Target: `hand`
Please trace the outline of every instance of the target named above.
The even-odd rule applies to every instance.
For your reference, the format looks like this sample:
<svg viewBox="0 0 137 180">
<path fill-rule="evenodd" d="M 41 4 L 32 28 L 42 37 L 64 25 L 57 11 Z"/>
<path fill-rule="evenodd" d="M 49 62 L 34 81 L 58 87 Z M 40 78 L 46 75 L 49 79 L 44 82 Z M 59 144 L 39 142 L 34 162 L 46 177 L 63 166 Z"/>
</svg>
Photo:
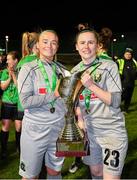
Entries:
<svg viewBox="0 0 137 180">
<path fill-rule="evenodd" d="M 7 67 L 8 71 L 14 71 L 14 67 L 13 66 L 9 66 Z"/>
<path fill-rule="evenodd" d="M 16 76 L 14 71 L 13 70 L 9 70 L 9 74 L 10 78 L 15 79 L 16 79 Z"/>
<path fill-rule="evenodd" d="M 89 88 L 93 83 L 94 85 L 94 82 L 90 74 L 87 73 L 89 72 L 85 72 L 81 77 L 81 81 L 83 85 L 87 88 Z"/>
<path fill-rule="evenodd" d="M 60 97 L 60 95 L 57 89 L 55 89 L 54 93 L 55 97 Z"/>
<path fill-rule="evenodd" d="M 60 96 L 58 89 L 60 84 L 60 80 L 58 80 L 57 83 L 56 87 L 54 91 L 54 95 L 57 97 L 61 97 Z"/>
<path fill-rule="evenodd" d="M 14 71 L 11 71 L 11 74 L 12 78 L 15 78 L 16 76 Z"/>
<path fill-rule="evenodd" d="M 12 79 L 12 72 L 10 68 L 6 68 L 8 69 L 9 77 L 9 79 Z"/>
<path fill-rule="evenodd" d="M 79 128 L 85 132 L 86 131 L 85 126 L 84 120 L 83 119 L 79 119 L 81 120 L 78 120 L 77 125 L 78 123 Z"/>
</svg>

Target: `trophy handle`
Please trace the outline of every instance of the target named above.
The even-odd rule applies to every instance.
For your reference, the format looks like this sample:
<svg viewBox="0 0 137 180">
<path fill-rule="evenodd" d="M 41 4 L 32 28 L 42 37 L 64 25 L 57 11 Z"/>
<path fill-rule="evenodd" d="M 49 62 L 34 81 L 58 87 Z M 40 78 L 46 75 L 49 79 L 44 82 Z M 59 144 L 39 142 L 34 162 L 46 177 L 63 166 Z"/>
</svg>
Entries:
<svg viewBox="0 0 137 180">
<path fill-rule="evenodd" d="M 61 79 L 58 79 L 56 86 L 56 89 L 54 90 L 58 90 L 61 82 Z"/>
<path fill-rule="evenodd" d="M 75 89 L 73 97 L 73 101 L 74 103 L 80 94 L 82 90 L 83 89 L 84 89 L 83 85 L 82 86 L 81 80 L 79 80 Z M 79 94 L 79 92 L 80 92 L 80 93 Z M 82 88 L 82 87 L 83 87 L 83 88 Z"/>
</svg>

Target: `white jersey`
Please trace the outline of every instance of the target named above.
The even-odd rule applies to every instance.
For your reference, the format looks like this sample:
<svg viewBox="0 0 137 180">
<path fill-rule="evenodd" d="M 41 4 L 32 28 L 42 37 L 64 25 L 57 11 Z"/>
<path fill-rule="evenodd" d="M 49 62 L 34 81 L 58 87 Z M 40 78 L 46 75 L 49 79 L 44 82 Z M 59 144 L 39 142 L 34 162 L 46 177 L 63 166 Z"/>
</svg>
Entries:
<svg viewBox="0 0 137 180">
<path fill-rule="evenodd" d="M 49 93 L 47 89 L 47 85 L 38 65 L 37 60 L 33 61 L 25 64 L 21 69 L 19 73 L 18 80 L 18 89 L 21 102 L 24 109 L 25 110 L 24 115 L 24 119 L 29 122 L 41 124 L 52 124 L 59 121 L 64 121 L 65 111 L 66 113 L 65 104 L 62 98 L 56 98 L 54 95 L 54 91 Z M 51 85 L 52 83 L 52 77 L 53 71 L 51 66 L 52 65 L 46 62 L 43 62 L 45 70 L 48 75 L 49 81 Z M 57 64 L 56 70 L 57 76 L 60 74 L 64 75 L 65 74 L 63 68 L 58 66 Z M 55 113 L 51 113 L 50 110 L 52 107 L 51 103 L 54 102 Z"/>
</svg>

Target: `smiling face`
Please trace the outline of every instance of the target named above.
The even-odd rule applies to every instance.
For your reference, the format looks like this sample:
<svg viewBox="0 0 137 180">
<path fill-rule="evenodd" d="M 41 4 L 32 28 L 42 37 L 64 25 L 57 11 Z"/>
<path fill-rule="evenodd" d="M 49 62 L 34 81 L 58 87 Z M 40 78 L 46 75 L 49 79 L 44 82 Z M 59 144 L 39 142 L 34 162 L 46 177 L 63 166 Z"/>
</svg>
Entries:
<svg viewBox="0 0 137 180">
<path fill-rule="evenodd" d="M 94 33 L 90 31 L 86 31 L 81 33 L 80 33 L 77 38 L 76 47 L 76 49 L 79 53 L 81 57 L 85 64 L 87 64 L 93 61 L 96 57 L 98 45 L 98 41 Z"/>
<path fill-rule="evenodd" d="M 16 53 L 12 52 L 8 54 L 7 57 L 7 63 L 9 69 L 10 67 L 11 71 L 12 69 L 13 71 L 16 66 L 18 62 L 18 60 L 15 56 L 15 54 Z"/>
<path fill-rule="evenodd" d="M 39 50 L 40 55 L 40 59 L 48 61 L 52 61 L 58 49 L 58 38 L 57 34 L 53 31 L 45 31 L 41 33 L 39 37 L 39 42 L 38 40 L 37 46 Z"/>
</svg>

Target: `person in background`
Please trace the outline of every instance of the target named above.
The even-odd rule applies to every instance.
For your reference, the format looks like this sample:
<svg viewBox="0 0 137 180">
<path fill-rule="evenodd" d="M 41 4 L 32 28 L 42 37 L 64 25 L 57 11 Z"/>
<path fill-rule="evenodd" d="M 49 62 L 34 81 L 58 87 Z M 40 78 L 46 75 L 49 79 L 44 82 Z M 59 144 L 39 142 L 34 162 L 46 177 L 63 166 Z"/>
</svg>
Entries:
<svg viewBox="0 0 137 180">
<path fill-rule="evenodd" d="M 54 30 L 46 30 L 40 33 L 38 42 L 37 43 L 37 47 L 39 51 L 39 58 L 37 58 L 31 62 L 24 64 L 19 73 L 18 80 L 18 90 L 21 103 L 24 109 L 24 113 L 22 126 L 21 143 L 21 150 L 19 172 L 23 179 L 37 179 L 41 170 L 44 157 L 44 162 L 47 173 L 47 179 L 61 179 L 61 169 L 64 161 L 64 157 L 55 157 L 56 147 L 56 142 L 59 135 L 61 131 L 64 126 L 65 121 L 64 117 L 66 112 L 65 102 L 59 95 L 58 91 L 56 90 L 56 86 L 60 73 L 64 78 L 65 74 L 63 68 L 53 61 L 59 46 L 59 40 L 57 34 Z M 26 150 L 26 147 L 29 147 L 29 151 Z"/>
<path fill-rule="evenodd" d="M 3 90 L 2 99 L 1 115 L 2 119 L 1 139 L 1 158 L 3 159 L 7 158 L 7 142 L 8 144 L 9 131 L 12 120 L 15 120 L 15 125 L 16 133 L 15 131 L 16 142 L 16 146 L 18 151 L 20 151 L 20 141 L 21 125 L 21 121 L 17 119 L 17 104 L 18 96 L 17 85 L 17 81 L 16 74 L 17 76 L 16 67 L 19 60 L 19 56 L 17 51 L 12 51 L 7 54 L 7 68 L 2 71 L 1 80 L 1 89 Z"/>
<path fill-rule="evenodd" d="M 24 64 L 32 61 L 36 59 L 38 54 L 38 50 L 36 45 L 38 40 L 39 34 L 35 32 L 24 32 L 22 36 L 22 57 L 17 66 L 17 68 L 18 74 L 21 68 Z M 18 119 L 22 120 L 23 119 L 24 111 L 19 99 L 18 100 Z"/>
<path fill-rule="evenodd" d="M 135 85 L 135 81 L 137 78 L 137 63 L 135 59 L 133 57 L 133 49 L 129 48 L 126 48 L 124 54 L 123 58 L 121 59 L 117 59 L 118 69 L 119 67 L 119 72 L 121 77 L 122 85 L 122 94 L 123 110 L 126 114 L 127 113 L 129 112 L 129 108 L 130 106 L 133 93 Z"/>
<path fill-rule="evenodd" d="M 117 55 L 114 55 L 113 59 L 117 64 L 118 56 Z"/>
<path fill-rule="evenodd" d="M 82 61 L 78 64 L 72 69 L 72 73 L 78 71 L 84 70 L 87 66 L 91 68 L 83 74 L 81 78 L 81 82 L 85 88 L 81 94 L 77 106 L 78 126 L 86 132 L 89 140 L 90 150 L 90 156 L 83 156 L 83 162 L 88 165 L 89 165 L 92 177 L 92 179 L 120 179 L 120 178 L 124 164 L 124 161 L 127 153 L 128 143 L 127 131 L 125 125 L 125 118 L 120 108 L 121 100 L 121 92 L 122 92 L 120 76 L 118 70 L 117 64 L 113 61 L 106 59 L 98 58 L 97 54 L 98 48 L 99 38 L 97 33 L 93 30 L 87 30 L 85 29 L 77 34 L 76 39 L 76 49 L 81 57 Z M 92 74 L 89 73 L 92 72 Z"/>
<path fill-rule="evenodd" d="M 6 55 L 2 54 L 0 54 L 0 72 L 7 67 L 6 59 Z"/>
<path fill-rule="evenodd" d="M 6 68 L 7 64 L 6 63 L 6 55 L 5 55 L 2 53 L 0 53 L 0 120 L 1 118 L 1 99 L 3 92 L 3 90 L 1 88 L 1 79 L 2 71 Z"/>
<path fill-rule="evenodd" d="M 99 43 L 98 52 L 98 56 L 103 59 L 112 60 L 112 56 L 111 58 L 108 54 L 108 49 L 111 43 L 112 33 L 111 29 L 110 29 L 106 27 L 102 28 L 100 33 L 99 34 Z"/>
<path fill-rule="evenodd" d="M 28 62 L 30 62 L 37 58 L 38 52 L 38 50 L 36 44 L 37 43 L 39 34 L 35 32 L 24 32 L 22 36 L 22 58 L 18 64 L 17 68 L 20 69 L 22 66 L 23 65 Z"/>
</svg>

